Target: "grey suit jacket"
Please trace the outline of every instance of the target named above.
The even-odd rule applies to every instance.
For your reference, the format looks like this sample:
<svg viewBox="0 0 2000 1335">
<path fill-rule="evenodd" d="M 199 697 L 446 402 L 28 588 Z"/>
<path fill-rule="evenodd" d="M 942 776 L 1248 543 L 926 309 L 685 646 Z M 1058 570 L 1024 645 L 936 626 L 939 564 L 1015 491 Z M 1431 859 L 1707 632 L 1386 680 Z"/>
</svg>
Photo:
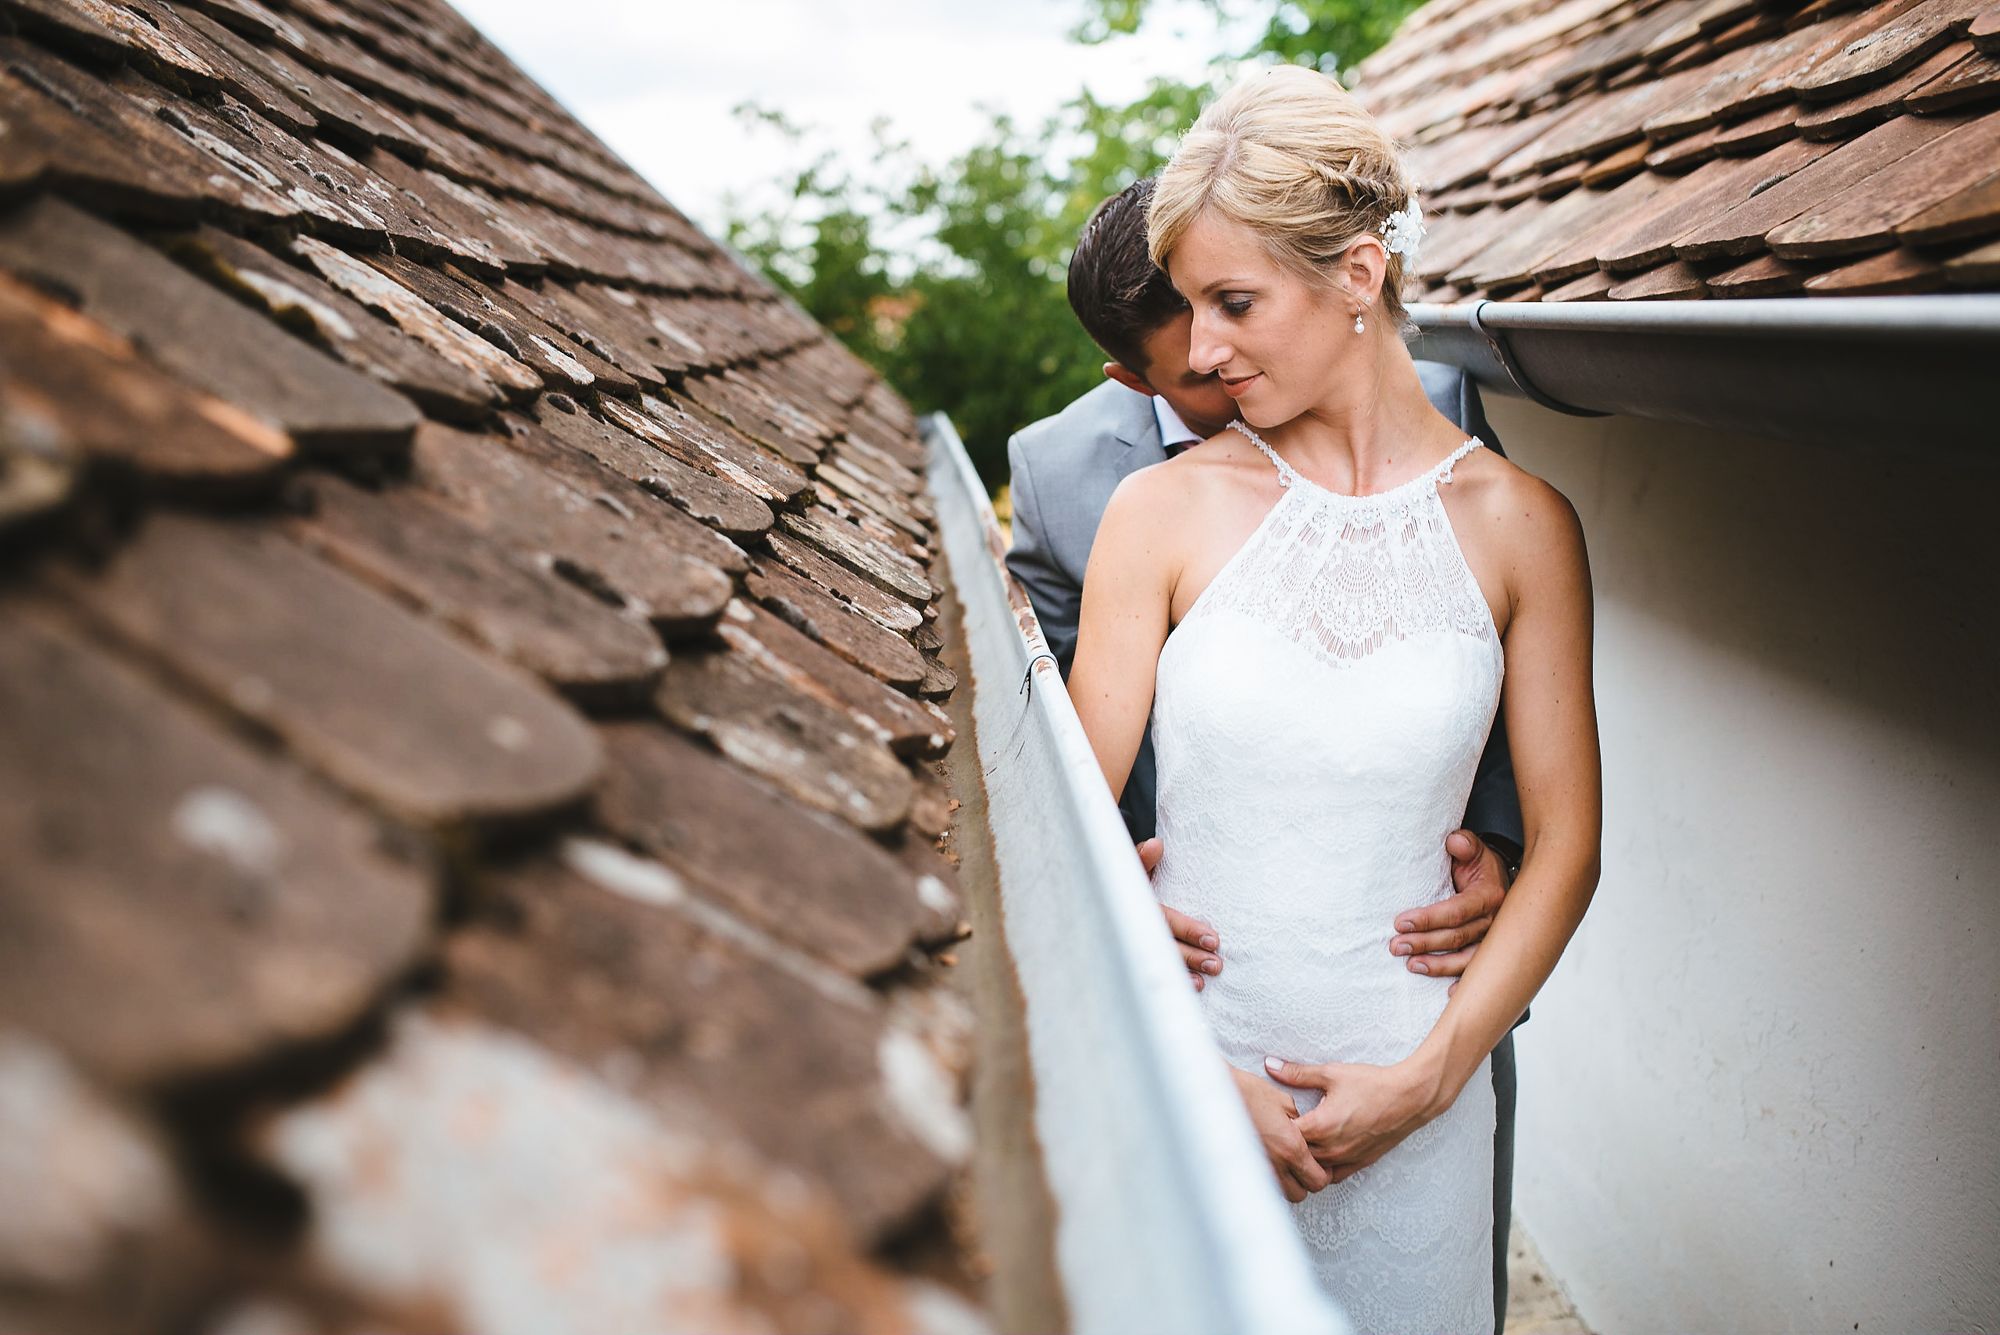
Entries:
<svg viewBox="0 0 2000 1335">
<path fill-rule="evenodd" d="M 1013 540 L 1006 564 L 1026 590 L 1065 679 L 1071 670 L 1076 643 L 1083 579 L 1096 529 L 1113 490 L 1127 474 L 1167 458 L 1150 398 L 1108 380 L 1054 414 L 1019 431 L 1009 441 Z M 1522 824 L 1504 726 L 1497 717 L 1474 784 L 1465 819 L 1466 827 L 1522 844 Z M 1501 453 L 1471 379 L 1456 367 L 1421 361 L 1416 364 L 1430 401 L 1466 431 Z M 1135 841 L 1151 837 L 1155 829 L 1156 771 L 1149 725 L 1119 806 Z"/>
</svg>

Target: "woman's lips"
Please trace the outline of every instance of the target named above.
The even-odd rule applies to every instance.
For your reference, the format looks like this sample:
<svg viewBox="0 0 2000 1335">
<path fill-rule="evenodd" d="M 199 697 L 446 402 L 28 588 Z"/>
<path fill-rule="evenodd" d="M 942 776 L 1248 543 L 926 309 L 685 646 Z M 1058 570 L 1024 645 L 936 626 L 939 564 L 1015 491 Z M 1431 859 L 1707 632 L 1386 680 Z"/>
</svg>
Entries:
<svg viewBox="0 0 2000 1335">
<path fill-rule="evenodd" d="M 1233 398 L 1241 396 L 1257 379 L 1261 378 L 1261 373 L 1256 373 L 1249 377 L 1234 381 L 1224 378 L 1221 383 L 1226 392 Z"/>
</svg>

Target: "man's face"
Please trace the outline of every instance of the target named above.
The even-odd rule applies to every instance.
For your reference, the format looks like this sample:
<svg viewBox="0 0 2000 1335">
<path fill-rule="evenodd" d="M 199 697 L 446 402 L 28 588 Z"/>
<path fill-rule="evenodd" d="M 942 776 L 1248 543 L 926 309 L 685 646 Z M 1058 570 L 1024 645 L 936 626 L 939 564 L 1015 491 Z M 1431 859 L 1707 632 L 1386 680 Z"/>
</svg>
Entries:
<svg viewBox="0 0 2000 1335">
<path fill-rule="evenodd" d="M 1237 405 L 1225 391 L 1216 373 L 1196 374 L 1189 367 L 1191 312 L 1184 309 L 1146 338 L 1142 345 L 1146 360 L 1146 384 L 1172 407 L 1185 424 L 1205 440 L 1220 433 L 1238 414 Z"/>
</svg>

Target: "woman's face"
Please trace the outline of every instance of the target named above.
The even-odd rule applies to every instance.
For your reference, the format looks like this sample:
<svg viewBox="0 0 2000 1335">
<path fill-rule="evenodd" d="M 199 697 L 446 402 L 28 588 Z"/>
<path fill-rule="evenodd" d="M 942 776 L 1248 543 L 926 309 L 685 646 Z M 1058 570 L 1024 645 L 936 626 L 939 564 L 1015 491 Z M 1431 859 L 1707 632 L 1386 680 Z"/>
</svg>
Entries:
<svg viewBox="0 0 2000 1335">
<path fill-rule="evenodd" d="M 1338 378 L 1342 363 L 1359 352 L 1364 340 L 1352 329 L 1358 304 L 1342 287 L 1310 282 L 1273 260 L 1253 230 L 1209 210 L 1200 215 L 1168 256 L 1167 274 L 1192 307 L 1189 366 L 1195 374 L 1217 373 L 1247 424 L 1262 428 L 1286 423 L 1321 402 Z"/>
</svg>

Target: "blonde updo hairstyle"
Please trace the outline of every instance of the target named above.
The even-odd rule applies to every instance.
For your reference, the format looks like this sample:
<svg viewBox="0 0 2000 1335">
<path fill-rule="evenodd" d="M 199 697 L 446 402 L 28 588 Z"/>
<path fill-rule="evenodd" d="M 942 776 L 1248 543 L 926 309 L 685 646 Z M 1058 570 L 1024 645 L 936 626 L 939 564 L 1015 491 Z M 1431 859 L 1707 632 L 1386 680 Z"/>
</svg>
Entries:
<svg viewBox="0 0 2000 1335">
<path fill-rule="evenodd" d="M 1276 262 L 1312 282 L 1327 284 L 1338 259 L 1364 233 L 1380 237 L 1389 218 L 1412 200 L 1412 189 L 1393 144 L 1359 102 L 1333 79 L 1299 65 L 1282 65 L 1247 76 L 1204 109 L 1159 178 L 1148 213 L 1148 246 L 1153 261 L 1161 266 L 1198 217 L 1208 209 L 1257 233 Z M 1394 327 L 1403 326 L 1404 255 L 1389 253 L 1380 301 Z"/>
</svg>

